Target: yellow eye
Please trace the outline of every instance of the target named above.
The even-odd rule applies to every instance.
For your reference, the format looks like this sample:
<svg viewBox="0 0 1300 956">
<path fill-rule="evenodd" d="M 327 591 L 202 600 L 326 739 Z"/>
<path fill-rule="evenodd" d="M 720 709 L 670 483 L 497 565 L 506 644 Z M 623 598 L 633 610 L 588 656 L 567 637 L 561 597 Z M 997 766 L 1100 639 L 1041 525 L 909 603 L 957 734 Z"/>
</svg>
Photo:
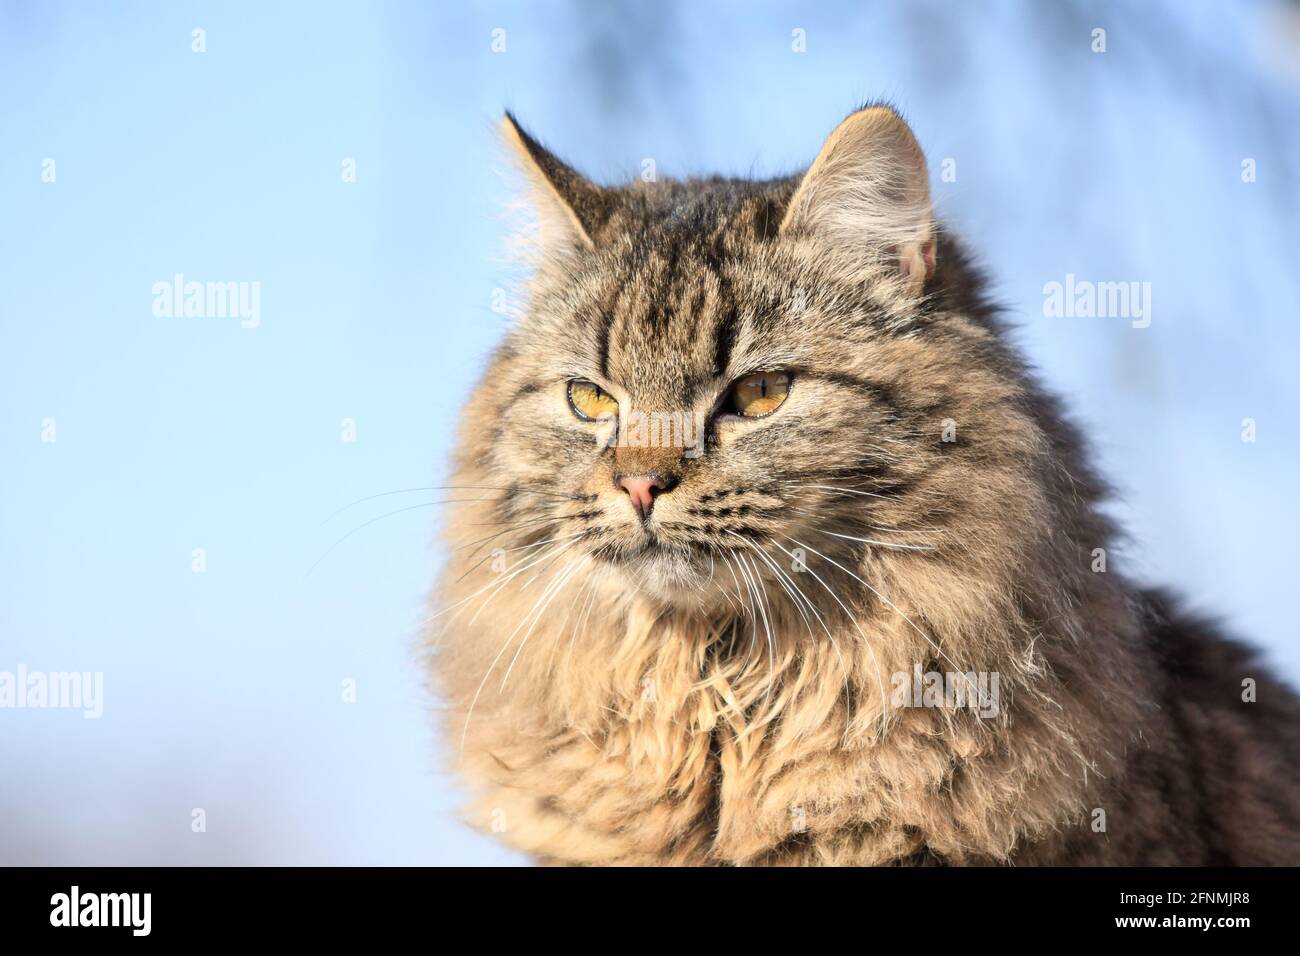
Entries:
<svg viewBox="0 0 1300 956">
<path fill-rule="evenodd" d="M 734 383 L 728 396 L 728 407 L 733 413 L 746 417 L 761 417 L 774 411 L 784 402 L 791 388 L 791 375 L 784 371 L 773 371 L 756 373 L 742 378 Z"/>
<path fill-rule="evenodd" d="M 568 397 L 570 405 L 576 416 L 583 421 L 603 421 L 617 416 L 618 405 L 614 398 L 594 383 L 584 380 L 571 380 L 568 385 Z"/>
</svg>

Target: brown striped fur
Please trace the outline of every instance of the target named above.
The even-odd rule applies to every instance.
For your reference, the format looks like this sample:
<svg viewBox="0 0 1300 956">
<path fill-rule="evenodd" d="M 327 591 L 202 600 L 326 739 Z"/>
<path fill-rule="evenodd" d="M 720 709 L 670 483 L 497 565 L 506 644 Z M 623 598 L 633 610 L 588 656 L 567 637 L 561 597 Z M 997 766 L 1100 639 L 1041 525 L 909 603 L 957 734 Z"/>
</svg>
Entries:
<svg viewBox="0 0 1300 956">
<path fill-rule="evenodd" d="M 1114 532 L 1097 507 L 1107 491 L 1085 461 L 1077 434 L 1013 352 L 960 245 L 930 218 L 923 155 L 893 110 L 870 106 L 844 121 L 806 176 L 763 182 L 717 178 L 596 187 L 550 154 L 508 118 L 503 127 L 533 188 L 537 255 L 523 313 L 495 353 L 464 414 L 446 539 L 449 553 L 428 637 L 449 755 L 474 795 L 468 819 L 541 862 L 575 864 L 1300 863 L 1297 701 L 1241 649 L 1125 579 L 1119 568 L 1093 571 L 1094 549 L 1109 548 Z M 706 412 L 737 376 L 771 368 L 794 372 L 788 400 L 766 419 L 712 419 L 699 458 L 678 447 L 603 448 L 566 405 L 566 381 L 581 377 L 605 386 L 627 409 Z M 1002 703 L 993 718 L 955 707 L 893 707 L 890 680 L 914 669 L 998 673 Z M 629 472 L 666 473 L 676 485 L 657 499 L 647 531 L 613 479 Z M 1258 681 L 1258 702 L 1242 701 L 1242 679 Z"/>
</svg>

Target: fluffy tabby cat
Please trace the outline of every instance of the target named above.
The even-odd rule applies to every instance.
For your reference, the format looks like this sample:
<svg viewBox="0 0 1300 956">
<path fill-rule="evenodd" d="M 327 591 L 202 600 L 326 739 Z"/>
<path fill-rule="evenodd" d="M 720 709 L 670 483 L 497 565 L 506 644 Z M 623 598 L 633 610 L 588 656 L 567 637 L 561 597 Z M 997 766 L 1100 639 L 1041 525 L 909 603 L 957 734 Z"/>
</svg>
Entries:
<svg viewBox="0 0 1300 956">
<path fill-rule="evenodd" d="M 1240 864 L 1300 862 L 1300 704 L 1238 645 L 1095 559 L 1114 533 L 1098 508 L 1106 489 L 1082 456 L 1080 438 L 1015 355 L 960 245 L 932 219 L 925 158 L 906 123 L 889 107 L 869 106 L 843 120 L 804 175 L 762 182 L 717 178 L 596 186 L 551 154 L 507 116 L 502 127 L 530 182 L 538 254 L 524 309 L 467 404 L 454 470 L 449 550 L 428 640 L 449 749 L 475 798 L 471 820 L 541 862 L 573 864 Z M 929 692 L 933 674 L 970 683 L 971 699 Z"/>
</svg>

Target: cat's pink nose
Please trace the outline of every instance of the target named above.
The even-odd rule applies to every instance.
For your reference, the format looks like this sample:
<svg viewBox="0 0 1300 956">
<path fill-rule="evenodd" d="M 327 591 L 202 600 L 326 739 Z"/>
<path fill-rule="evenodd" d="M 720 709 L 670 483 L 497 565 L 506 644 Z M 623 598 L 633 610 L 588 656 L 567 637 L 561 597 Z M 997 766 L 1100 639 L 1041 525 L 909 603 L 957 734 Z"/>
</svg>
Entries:
<svg viewBox="0 0 1300 956">
<path fill-rule="evenodd" d="M 649 517 L 654 505 L 655 498 L 661 493 L 671 489 L 671 484 L 661 476 L 652 474 L 651 475 L 631 477 L 623 476 L 616 476 L 616 484 L 628 494 L 633 505 L 643 519 Z"/>
</svg>

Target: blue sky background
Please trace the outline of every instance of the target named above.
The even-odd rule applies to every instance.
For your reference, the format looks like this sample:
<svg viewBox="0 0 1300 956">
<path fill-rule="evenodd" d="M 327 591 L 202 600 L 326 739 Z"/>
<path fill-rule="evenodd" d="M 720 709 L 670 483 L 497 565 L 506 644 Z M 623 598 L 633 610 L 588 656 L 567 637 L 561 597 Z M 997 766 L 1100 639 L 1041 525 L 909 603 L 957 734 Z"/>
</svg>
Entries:
<svg viewBox="0 0 1300 956">
<path fill-rule="evenodd" d="M 96 721 L 68 711 L 0 710 L 0 863 L 495 863 L 515 858 L 460 826 L 411 651 L 437 561 L 433 507 L 393 514 L 357 531 L 306 573 L 337 539 L 371 519 L 434 495 L 385 497 L 330 515 L 359 497 L 438 483 L 461 397 L 504 327 L 491 294 L 509 281 L 500 211 L 509 193 L 493 124 L 507 106 L 560 153 L 604 182 L 634 175 L 652 157 L 661 173 L 783 174 L 807 164 L 832 126 L 860 101 L 886 96 L 903 107 L 929 154 L 940 213 L 980 251 L 1028 358 L 1071 404 L 1121 495 L 1116 507 L 1135 543 L 1112 561 L 1145 579 L 1167 583 L 1262 647 L 1294 683 L 1300 672 L 1295 619 L 1298 455 L 1300 25 L 1295 4 L 1186 2 L 1093 4 L 629 3 L 329 4 L 0 2 L 0 669 L 103 671 L 106 713 Z M 1151 282 L 1153 324 L 1139 331 L 1123 320 L 1044 318 L 1042 286 L 1070 273 L 1087 280 Z M 155 317 L 151 288 L 179 272 L 192 280 L 261 282 L 261 322 Z M 207 811 L 207 833 L 190 832 L 194 807 Z M 956 182 L 937 179 L 943 158 L 956 160 Z M 356 420 L 357 442 L 340 442 L 342 419 Z M 807 53 L 791 52 L 791 30 L 806 30 Z M 1090 51 L 1095 27 L 1107 30 L 1107 52 Z M 1241 182 L 1242 159 L 1256 160 L 1257 182 Z M 1258 441 L 1241 442 L 1245 417 L 1257 420 Z M 357 681 L 357 703 L 340 701 L 345 678 Z M 192 53 L 192 29 L 202 27 L 208 52 Z M 207 550 L 207 573 L 190 570 L 197 547 Z M 55 420 L 57 441 L 41 442 L 43 420 Z M 505 52 L 492 53 L 492 30 L 505 29 Z M 57 181 L 42 182 L 42 161 L 53 158 Z M 358 181 L 341 181 L 349 157 Z"/>
</svg>

